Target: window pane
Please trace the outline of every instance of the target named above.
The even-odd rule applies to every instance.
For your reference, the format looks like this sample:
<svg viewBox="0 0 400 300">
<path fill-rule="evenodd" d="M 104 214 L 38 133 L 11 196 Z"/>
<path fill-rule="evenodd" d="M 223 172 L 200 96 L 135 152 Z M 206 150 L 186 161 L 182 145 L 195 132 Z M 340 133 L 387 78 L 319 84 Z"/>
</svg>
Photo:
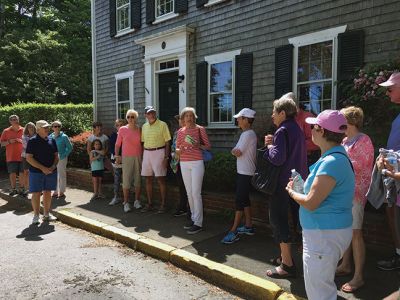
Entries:
<svg viewBox="0 0 400 300">
<path fill-rule="evenodd" d="M 210 92 L 231 92 L 232 90 L 232 63 L 233 62 L 229 61 L 228 62 L 224 62 L 215 64 L 212 64 L 210 68 Z"/>
<path fill-rule="evenodd" d="M 332 99 L 332 88 L 333 83 L 332 78 L 332 41 L 327 41 L 310 45 L 299 47 L 298 52 L 298 58 L 297 81 L 298 83 L 297 92 L 299 96 L 299 103 L 305 107 L 305 109 L 317 114 L 323 110 L 331 107 Z"/>
<path fill-rule="evenodd" d="M 117 9 L 117 31 L 120 31 L 126 29 L 130 27 L 129 9 L 129 5 L 127 5 L 125 6 Z"/>
<path fill-rule="evenodd" d="M 315 80 L 328 79 L 332 78 L 332 41 L 325 41 L 327 42 L 318 43 L 301 47 L 299 47 L 298 52 L 298 63 L 297 78 L 298 82 L 314 81 Z"/>
<path fill-rule="evenodd" d="M 222 94 L 216 94 L 210 95 L 211 101 L 211 122 L 231 122 L 232 120 L 232 94 L 230 93 L 224 94 L 220 93 Z"/>
<path fill-rule="evenodd" d="M 159 17 L 166 14 L 173 12 L 173 5 L 174 0 L 156 0 L 156 17 Z"/>
<path fill-rule="evenodd" d="M 118 102 L 127 101 L 129 101 L 129 78 L 125 78 L 127 79 L 118 80 Z"/>
<path fill-rule="evenodd" d="M 130 103 L 119 103 L 118 106 L 118 118 L 125 119 L 126 114 L 127 112 L 130 108 Z"/>
<path fill-rule="evenodd" d="M 327 81 L 329 82 L 324 82 L 298 85 L 298 90 L 297 92 L 299 96 L 299 103 L 305 107 L 305 111 L 306 110 L 310 111 L 315 114 L 321 113 L 320 112 L 325 109 L 331 109 L 332 91 L 332 81 Z"/>
<path fill-rule="evenodd" d="M 128 4 L 130 0 L 117 0 L 117 8 L 126 4 Z"/>
</svg>

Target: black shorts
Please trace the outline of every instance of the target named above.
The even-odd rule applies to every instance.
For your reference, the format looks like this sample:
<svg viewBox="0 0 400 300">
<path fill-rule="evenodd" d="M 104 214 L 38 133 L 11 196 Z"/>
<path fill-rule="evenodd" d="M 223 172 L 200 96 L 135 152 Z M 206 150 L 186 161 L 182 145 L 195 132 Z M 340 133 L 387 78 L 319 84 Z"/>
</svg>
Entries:
<svg viewBox="0 0 400 300">
<path fill-rule="evenodd" d="M 248 175 L 237 174 L 236 187 L 236 210 L 241 211 L 243 211 L 245 207 L 250 207 L 250 200 L 249 195 L 251 186 L 251 182 L 252 176 Z"/>
<path fill-rule="evenodd" d="M 94 170 L 96 171 L 92 171 L 92 177 L 99 177 L 103 178 L 104 174 L 104 170 Z"/>
</svg>

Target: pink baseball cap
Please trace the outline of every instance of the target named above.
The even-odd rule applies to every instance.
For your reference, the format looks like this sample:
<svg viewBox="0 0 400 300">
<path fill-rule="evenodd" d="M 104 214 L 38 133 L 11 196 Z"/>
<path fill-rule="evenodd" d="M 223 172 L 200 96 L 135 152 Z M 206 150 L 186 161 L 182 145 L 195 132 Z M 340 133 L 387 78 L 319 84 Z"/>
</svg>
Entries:
<svg viewBox="0 0 400 300">
<path fill-rule="evenodd" d="M 382 86 L 387 87 L 388 87 L 396 85 L 396 86 L 400 86 L 400 72 L 395 72 L 397 73 L 393 73 L 388 80 L 378 85 Z"/>
<path fill-rule="evenodd" d="M 316 117 L 315 118 L 311 117 L 309 117 L 305 119 L 306 123 L 311 124 L 318 125 L 323 128 L 336 133 L 344 133 L 347 128 L 347 121 L 345 117 L 340 111 L 336 110 L 324 110 Z"/>
</svg>

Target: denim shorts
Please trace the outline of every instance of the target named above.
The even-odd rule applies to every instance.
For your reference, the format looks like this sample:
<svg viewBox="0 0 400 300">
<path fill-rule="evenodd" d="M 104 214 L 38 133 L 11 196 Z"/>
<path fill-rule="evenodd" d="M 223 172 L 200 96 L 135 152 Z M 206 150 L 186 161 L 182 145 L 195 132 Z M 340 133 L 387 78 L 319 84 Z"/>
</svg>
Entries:
<svg viewBox="0 0 400 300">
<path fill-rule="evenodd" d="M 56 190 L 57 186 L 57 172 L 54 172 L 48 175 L 44 175 L 46 174 L 42 173 L 29 172 L 29 191 L 32 193 L 45 191 L 49 191 Z"/>
<path fill-rule="evenodd" d="M 7 162 L 7 169 L 9 174 L 16 173 L 18 174 L 23 172 L 23 169 L 22 162 L 18 161 L 9 161 L 11 162 Z"/>
<path fill-rule="evenodd" d="M 97 177 L 103 178 L 104 174 L 104 170 L 95 170 L 93 171 L 92 172 L 92 177 L 96 177 L 99 178 Z"/>
</svg>

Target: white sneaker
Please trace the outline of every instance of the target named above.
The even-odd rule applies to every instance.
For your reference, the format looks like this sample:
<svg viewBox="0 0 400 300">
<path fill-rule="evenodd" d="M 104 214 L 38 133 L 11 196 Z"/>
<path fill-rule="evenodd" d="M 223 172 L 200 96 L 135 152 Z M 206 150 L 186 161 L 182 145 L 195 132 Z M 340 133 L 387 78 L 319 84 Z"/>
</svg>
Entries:
<svg viewBox="0 0 400 300">
<path fill-rule="evenodd" d="M 40 222 L 39 215 L 34 215 L 32 222 L 33 225 L 39 224 Z"/>
<path fill-rule="evenodd" d="M 46 216 L 47 215 L 44 215 L 42 220 L 45 222 L 49 222 L 56 221 L 57 219 L 55 216 L 50 213 Z"/>
<path fill-rule="evenodd" d="M 111 206 L 113 206 L 121 202 L 121 200 L 119 198 L 115 197 L 114 197 L 109 204 Z"/>
<path fill-rule="evenodd" d="M 129 203 L 128 202 L 124 204 L 124 212 L 126 213 L 131 211 L 131 208 Z"/>
<path fill-rule="evenodd" d="M 141 209 L 142 207 L 141 202 L 140 204 L 140 200 L 136 200 L 135 199 L 134 204 L 135 209 Z"/>
</svg>

